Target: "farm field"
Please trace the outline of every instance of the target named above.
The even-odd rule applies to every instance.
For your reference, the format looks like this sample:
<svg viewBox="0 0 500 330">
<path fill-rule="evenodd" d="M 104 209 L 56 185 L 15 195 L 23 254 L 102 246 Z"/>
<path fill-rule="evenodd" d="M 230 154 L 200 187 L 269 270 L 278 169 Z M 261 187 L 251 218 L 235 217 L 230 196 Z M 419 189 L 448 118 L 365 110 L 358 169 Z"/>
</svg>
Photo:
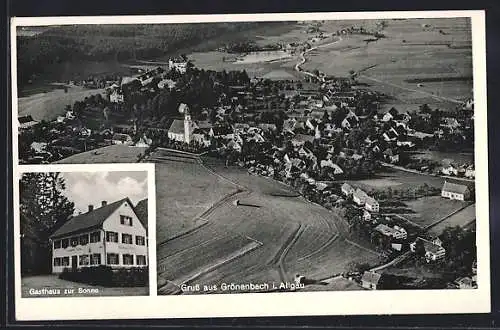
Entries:
<svg viewBox="0 0 500 330">
<path fill-rule="evenodd" d="M 358 246 L 352 244 L 344 239 L 337 239 L 321 253 L 306 259 L 298 261 L 292 260 L 287 263 L 287 267 L 291 274 L 295 274 L 298 273 L 314 280 L 318 280 L 346 271 L 347 265 L 352 262 L 363 263 L 367 263 L 371 265 L 375 265 L 381 260 L 379 256 L 376 252 L 367 250 Z"/>
<path fill-rule="evenodd" d="M 230 198 L 222 196 L 224 203 L 218 204 L 202 217 L 208 223 L 183 236 L 168 240 L 172 230 L 163 230 L 175 225 L 179 232 L 189 227 L 180 228 L 175 222 L 189 223 L 197 213 L 189 209 L 190 214 L 182 213 L 180 209 L 184 192 L 192 200 L 198 200 L 194 204 L 209 207 L 213 202 L 207 200 L 208 194 L 204 192 L 202 183 L 172 187 L 172 182 L 164 185 L 170 188 L 161 193 L 159 181 L 169 177 L 173 179 L 180 177 L 175 174 L 177 165 L 184 169 L 197 165 L 202 170 L 202 165 L 165 161 L 157 166 L 157 205 L 168 205 L 164 212 L 158 211 L 157 230 L 159 274 L 163 280 L 176 281 L 185 281 L 193 274 L 200 273 L 192 283 L 214 284 L 256 281 L 263 283 L 284 280 L 290 280 L 298 270 L 308 276 L 320 276 L 327 277 L 337 272 L 344 271 L 347 264 L 353 260 L 364 262 L 376 262 L 379 254 L 359 247 L 344 240 L 337 240 L 338 234 L 336 224 L 339 215 L 320 206 L 309 202 L 300 197 L 293 197 L 291 188 L 273 180 L 258 176 L 249 175 L 245 170 L 235 167 L 225 167 L 212 160 L 208 170 L 214 173 L 227 185 L 231 182 L 244 191 L 235 195 L 230 195 L 234 190 L 225 191 Z M 187 180 L 204 180 L 208 175 L 186 175 Z M 278 269 L 282 260 L 285 273 L 281 274 Z M 231 260 L 227 263 L 221 262 L 229 256 Z M 165 171 L 163 176 L 158 173 L 161 168 Z M 232 202 L 236 199 L 240 201 L 238 206 Z M 289 197 L 282 197 L 284 193 L 288 193 Z M 174 217 L 173 213 L 181 214 Z"/>
<path fill-rule="evenodd" d="M 438 188 L 441 188 L 444 182 L 444 178 L 420 174 L 412 173 L 394 169 L 387 168 L 386 170 L 377 174 L 373 179 L 361 180 L 350 180 L 349 183 L 366 191 L 377 190 L 385 190 L 388 188 L 402 190 L 418 187 L 426 183 L 430 186 Z"/>
<path fill-rule="evenodd" d="M 410 201 L 404 202 L 408 207 L 415 211 L 415 214 L 404 214 L 405 217 L 414 222 L 423 226 L 426 226 L 468 205 L 468 203 L 466 202 L 445 199 L 440 196 L 432 196 L 430 197 L 425 197 Z"/>
<path fill-rule="evenodd" d="M 447 226 L 456 226 L 467 227 L 471 222 L 475 221 L 476 217 L 476 206 L 477 205 L 473 204 L 458 212 L 439 224 L 431 228 L 429 232 L 435 236 L 440 235 Z"/>
<path fill-rule="evenodd" d="M 55 162 L 57 164 L 82 164 L 105 163 L 136 163 L 138 155 L 144 153 L 146 147 L 133 147 L 122 145 L 111 145 L 104 147 L 73 155 Z"/>
<path fill-rule="evenodd" d="M 372 89 L 385 93 L 395 98 L 383 106 L 388 108 L 395 106 L 402 111 L 415 110 L 423 103 L 428 103 L 431 108 L 454 109 L 458 100 L 462 100 L 472 95 L 472 61 L 470 23 L 467 19 L 421 19 L 409 21 L 386 20 L 387 25 L 382 32 L 386 37 L 373 42 L 365 42 L 366 36 L 346 35 L 342 41 L 330 47 L 320 48 L 310 54 L 304 68 L 310 70 L 318 68 L 328 74 L 347 77 L 349 70 L 360 71 L 359 81 L 368 83 Z M 340 25 L 349 26 L 367 22 L 347 22 L 329 22 L 322 27 L 327 33 L 335 31 Z M 423 81 L 419 88 L 412 80 L 419 79 Z M 432 82 L 432 80 L 442 78 L 453 80 Z"/>
<path fill-rule="evenodd" d="M 415 159 L 428 159 L 436 161 L 441 163 L 445 159 L 449 159 L 460 164 L 470 164 L 474 163 L 474 152 L 466 153 L 467 152 L 459 153 L 444 152 L 434 151 L 419 151 L 418 153 L 414 153 L 411 157 Z"/>
<path fill-rule="evenodd" d="M 35 94 L 25 97 L 20 97 L 18 100 L 18 115 L 21 116 L 31 115 L 36 120 L 53 120 L 66 112 L 65 107 L 68 105 L 72 105 L 76 101 L 81 101 L 87 96 L 105 93 L 103 89 L 87 89 L 77 86 L 70 86 L 66 94 L 63 89 L 57 89 L 44 93 Z"/>
<path fill-rule="evenodd" d="M 50 289 L 53 288 L 63 289 L 68 288 L 74 288 L 76 293 L 79 288 L 91 288 L 100 290 L 98 294 L 76 294 L 71 296 L 126 296 L 149 295 L 149 287 L 119 287 L 113 288 L 98 286 L 96 286 L 59 279 L 57 275 L 47 275 L 27 276 L 21 278 L 21 283 L 22 297 L 38 297 L 28 293 L 31 288 L 39 289 L 44 288 Z M 50 297 L 57 297 L 59 296 L 50 295 Z M 60 297 L 64 297 L 62 294 Z M 37 296 L 42 297 L 44 296 Z"/>
<path fill-rule="evenodd" d="M 306 285 L 305 290 L 308 291 L 347 291 L 366 290 L 355 282 L 341 277 L 328 281 L 324 284 L 318 284 Z"/>
</svg>

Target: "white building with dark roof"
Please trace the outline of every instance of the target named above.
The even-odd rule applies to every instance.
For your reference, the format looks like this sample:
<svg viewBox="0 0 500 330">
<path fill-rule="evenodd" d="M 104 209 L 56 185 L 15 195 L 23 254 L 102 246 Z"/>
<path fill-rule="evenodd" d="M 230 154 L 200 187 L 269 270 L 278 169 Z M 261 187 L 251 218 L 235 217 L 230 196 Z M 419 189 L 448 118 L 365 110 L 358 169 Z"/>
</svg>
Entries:
<svg viewBox="0 0 500 330">
<path fill-rule="evenodd" d="M 90 204 L 88 212 L 71 218 L 53 233 L 50 237 L 52 248 L 52 273 L 60 273 L 66 268 L 76 269 L 84 267 L 93 267 L 105 265 L 115 268 L 146 267 L 148 263 L 147 223 L 137 215 L 135 208 L 129 198 L 124 198 L 108 205 L 104 200 L 100 208 L 95 209 Z"/>
<path fill-rule="evenodd" d="M 35 121 L 30 114 L 26 116 L 24 116 L 18 117 L 19 127 L 21 129 L 28 129 L 37 124 L 38 124 L 38 121 Z"/>
<path fill-rule="evenodd" d="M 418 237 L 414 242 L 410 244 L 410 249 L 412 252 L 416 252 L 417 243 L 418 244 L 422 243 L 425 251 L 425 257 L 427 261 L 428 262 L 432 261 L 436 261 L 444 258 L 446 253 L 446 250 L 440 245 L 436 244 L 433 242 L 425 239 L 421 237 Z"/>
<path fill-rule="evenodd" d="M 448 182 L 446 180 L 442 188 L 441 195 L 443 197 L 448 198 L 452 200 L 459 200 L 463 201 L 467 200 L 470 196 L 470 190 L 468 186 L 466 185 Z"/>
</svg>

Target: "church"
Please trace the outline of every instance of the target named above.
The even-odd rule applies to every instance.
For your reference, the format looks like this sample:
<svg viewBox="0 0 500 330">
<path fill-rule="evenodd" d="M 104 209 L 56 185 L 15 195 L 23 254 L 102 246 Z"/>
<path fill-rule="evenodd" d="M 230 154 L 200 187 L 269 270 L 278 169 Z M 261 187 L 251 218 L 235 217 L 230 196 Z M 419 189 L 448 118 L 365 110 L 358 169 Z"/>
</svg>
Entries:
<svg viewBox="0 0 500 330">
<path fill-rule="evenodd" d="M 185 104 L 181 103 L 178 109 L 179 113 L 184 114 L 184 120 L 175 119 L 168 130 L 168 138 L 179 142 L 183 142 L 188 144 L 192 141 L 193 135 L 194 130 L 198 128 L 198 126 L 191 118 L 189 111 L 189 107 Z"/>
</svg>

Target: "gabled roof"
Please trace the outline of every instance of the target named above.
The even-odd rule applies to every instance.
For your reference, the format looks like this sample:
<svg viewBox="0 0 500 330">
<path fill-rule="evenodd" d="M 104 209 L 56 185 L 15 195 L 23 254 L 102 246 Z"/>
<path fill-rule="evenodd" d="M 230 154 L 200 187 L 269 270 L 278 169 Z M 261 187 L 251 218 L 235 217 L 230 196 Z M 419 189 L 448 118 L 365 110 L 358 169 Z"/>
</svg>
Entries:
<svg viewBox="0 0 500 330">
<path fill-rule="evenodd" d="M 126 134 L 118 133 L 114 133 L 112 137 L 112 140 L 126 141 L 131 138 L 130 135 Z"/>
<path fill-rule="evenodd" d="M 184 121 L 179 119 L 174 119 L 168 131 L 169 132 L 176 134 L 184 134 Z"/>
<path fill-rule="evenodd" d="M 362 280 L 363 281 L 368 282 L 374 284 L 378 284 L 379 280 L 380 282 L 381 274 L 376 273 L 374 272 L 366 271 L 363 273 Z"/>
<path fill-rule="evenodd" d="M 469 188 L 465 185 L 458 184 L 445 181 L 445 182 L 442 189 L 444 191 L 461 194 L 464 194 L 468 189 Z"/>
<path fill-rule="evenodd" d="M 34 120 L 31 115 L 26 115 L 28 116 L 24 116 L 18 117 L 18 119 L 19 123 L 24 124 L 24 123 L 33 122 Z"/>
<path fill-rule="evenodd" d="M 368 204 L 373 205 L 378 204 L 378 201 L 372 197 L 368 196 L 367 196 L 365 200 L 365 203 Z"/>
<path fill-rule="evenodd" d="M 421 240 L 423 243 L 425 251 L 430 253 L 437 254 L 441 251 L 445 250 L 443 247 L 432 242 L 421 237 L 418 237 L 415 242 L 419 240 Z"/>
<path fill-rule="evenodd" d="M 342 190 L 346 190 L 349 191 L 354 192 L 354 188 L 350 185 L 348 183 L 344 183 L 341 187 Z"/>
<path fill-rule="evenodd" d="M 138 218 L 146 229 L 147 232 L 148 230 L 148 200 L 147 198 L 138 202 L 138 203 L 135 207 L 135 212 L 138 217 Z"/>
<path fill-rule="evenodd" d="M 72 217 L 51 235 L 50 238 L 53 238 L 71 234 L 88 230 L 100 228 L 106 219 L 125 202 L 128 202 L 135 212 L 133 205 L 128 197 L 122 199 L 112 203 L 93 210 L 89 212 Z"/>
<path fill-rule="evenodd" d="M 232 134 L 233 132 L 232 128 L 228 126 L 215 126 L 211 128 L 215 137 L 216 136 Z"/>
</svg>

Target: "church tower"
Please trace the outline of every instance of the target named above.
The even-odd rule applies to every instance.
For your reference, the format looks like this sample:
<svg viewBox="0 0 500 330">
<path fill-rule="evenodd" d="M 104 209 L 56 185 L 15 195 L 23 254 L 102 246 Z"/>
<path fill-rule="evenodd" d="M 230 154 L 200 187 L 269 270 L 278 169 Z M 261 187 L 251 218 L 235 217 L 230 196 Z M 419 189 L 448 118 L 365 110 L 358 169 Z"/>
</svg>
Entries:
<svg viewBox="0 0 500 330">
<path fill-rule="evenodd" d="M 184 110 L 184 139 L 185 143 L 189 144 L 191 141 L 191 134 L 192 122 L 188 107 L 186 106 Z"/>
</svg>

